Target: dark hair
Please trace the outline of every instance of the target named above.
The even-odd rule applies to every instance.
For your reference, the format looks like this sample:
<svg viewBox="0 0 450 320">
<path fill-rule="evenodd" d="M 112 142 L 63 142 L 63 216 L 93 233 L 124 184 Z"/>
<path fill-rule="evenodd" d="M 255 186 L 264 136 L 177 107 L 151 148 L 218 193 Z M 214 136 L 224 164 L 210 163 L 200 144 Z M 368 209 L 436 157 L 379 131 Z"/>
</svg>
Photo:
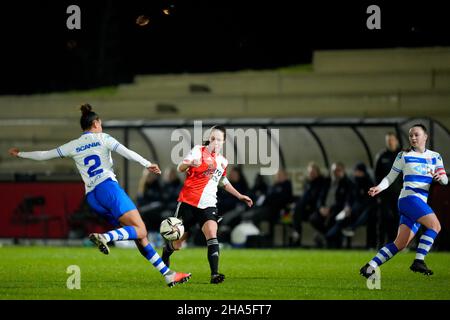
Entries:
<svg viewBox="0 0 450 320">
<path fill-rule="evenodd" d="M 86 104 L 81 105 L 80 109 L 82 113 L 82 115 L 80 119 L 80 125 L 82 129 L 83 130 L 87 130 L 91 128 L 94 120 L 99 120 L 99 116 L 94 112 L 92 111 L 92 107 L 91 105 L 86 103 Z"/>
<path fill-rule="evenodd" d="M 214 130 L 218 130 L 222 132 L 224 136 L 224 142 L 226 139 L 226 128 L 224 126 L 218 125 L 216 125 L 211 128 L 211 133 Z M 204 146 L 208 146 L 210 142 L 209 141 L 209 140 L 204 142 Z"/>
<path fill-rule="evenodd" d="M 428 134 L 427 129 L 423 124 L 420 123 L 416 123 L 418 124 L 415 124 L 409 128 L 411 129 L 415 127 L 417 127 L 421 128 L 424 132 L 426 134 Z"/>
<path fill-rule="evenodd" d="M 418 127 L 420 128 L 425 132 L 423 133 L 428 134 L 427 128 L 425 127 L 426 126 L 420 123 L 417 123 L 413 125 L 409 128 L 411 129 L 415 127 Z M 403 149 L 403 151 L 408 152 L 409 152 L 413 150 L 412 146 L 407 147 L 409 148 Z"/>
</svg>

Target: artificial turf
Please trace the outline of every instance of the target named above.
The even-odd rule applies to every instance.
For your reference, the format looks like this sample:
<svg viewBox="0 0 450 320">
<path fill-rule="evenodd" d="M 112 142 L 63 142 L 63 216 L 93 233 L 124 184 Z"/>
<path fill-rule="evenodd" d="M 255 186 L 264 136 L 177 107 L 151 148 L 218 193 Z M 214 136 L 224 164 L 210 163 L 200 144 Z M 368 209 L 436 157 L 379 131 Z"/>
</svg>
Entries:
<svg viewBox="0 0 450 320">
<path fill-rule="evenodd" d="M 414 258 L 414 252 L 402 252 L 381 268 L 381 289 L 368 289 L 365 279 L 358 274 L 359 268 L 375 255 L 376 251 L 339 251 L 296 249 L 221 249 L 220 271 L 226 275 L 225 282 L 218 285 L 210 284 L 209 266 L 206 256 L 206 248 L 186 248 L 174 254 L 171 267 L 175 271 L 192 272 L 192 279 L 187 283 L 168 288 L 159 272 L 134 249 L 111 248 L 111 255 L 105 256 L 93 248 L 57 247 L 45 247 L 41 246 L 19 247 L 0 247 L 0 299 L 101 299 L 200 300 L 253 300 L 354 299 L 434 299 L 450 300 L 450 253 L 432 252 L 427 257 L 427 263 L 435 273 L 432 277 L 410 272 L 409 267 Z M 81 272 L 80 279 L 81 289 L 68 289 L 66 283 L 69 276 L 66 269 L 72 265 L 79 266 Z"/>
</svg>

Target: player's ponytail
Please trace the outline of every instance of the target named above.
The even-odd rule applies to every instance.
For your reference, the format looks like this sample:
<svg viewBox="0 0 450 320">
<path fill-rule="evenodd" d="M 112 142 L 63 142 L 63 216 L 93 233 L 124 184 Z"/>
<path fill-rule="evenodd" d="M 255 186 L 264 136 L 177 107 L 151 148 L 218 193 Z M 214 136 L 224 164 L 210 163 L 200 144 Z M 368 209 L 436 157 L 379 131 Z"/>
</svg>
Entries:
<svg viewBox="0 0 450 320">
<path fill-rule="evenodd" d="M 86 103 L 86 104 L 81 105 L 80 109 L 82 114 L 82 115 L 80 119 L 80 125 L 83 131 L 87 130 L 91 128 L 94 120 L 99 120 L 99 116 L 94 112 L 92 111 L 92 107 L 91 105 Z"/>
</svg>

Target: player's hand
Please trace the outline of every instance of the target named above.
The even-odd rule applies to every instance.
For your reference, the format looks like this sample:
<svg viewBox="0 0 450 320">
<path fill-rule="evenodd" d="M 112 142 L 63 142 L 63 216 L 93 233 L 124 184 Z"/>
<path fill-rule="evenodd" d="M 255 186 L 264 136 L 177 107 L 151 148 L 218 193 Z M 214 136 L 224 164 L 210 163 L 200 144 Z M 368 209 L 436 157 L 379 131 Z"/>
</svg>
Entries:
<svg viewBox="0 0 450 320">
<path fill-rule="evenodd" d="M 377 186 L 373 187 L 371 187 L 368 192 L 369 195 L 373 197 L 380 193 L 381 191 L 381 189 Z"/>
<path fill-rule="evenodd" d="M 249 197 L 245 195 L 241 195 L 241 198 L 240 196 L 239 200 L 244 202 L 246 203 L 248 207 L 252 207 L 253 203 L 252 199 Z"/>
<path fill-rule="evenodd" d="M 18 157 L 19 149 L 17 148 L 10 148 L 8 151 L 9 155 L 13 156 L 14 157 Z"/>
<path fill-rule="evenodd" d="M 153 164 L 151 165 L 146 169 L 150 172 L 156 174 L 161 174 L 161 171 L 158 165 L 157 164 Z"/>
<path fill-rule="evenodd" d="M 437 172 L 432 174 L 433 178 L 433 180 L 439 182 L 442 178 L 443 174 L 441 174 Z"/>
<path fill-rule="evenodd" d="M 183 160 L 183 164 L 184 164 L 194 167 L 199 167 L 201 165 L 201 161 L 197 159 L 192 159 L 194 160 Z"/>
</svg>

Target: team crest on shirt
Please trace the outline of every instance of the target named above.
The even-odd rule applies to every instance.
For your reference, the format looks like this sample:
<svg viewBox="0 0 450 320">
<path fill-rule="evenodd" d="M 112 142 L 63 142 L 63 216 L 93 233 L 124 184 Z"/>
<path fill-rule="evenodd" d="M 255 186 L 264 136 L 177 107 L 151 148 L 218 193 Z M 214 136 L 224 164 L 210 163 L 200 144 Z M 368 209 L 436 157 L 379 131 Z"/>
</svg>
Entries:
<svg viewBox="0 0 450 320">
<path fill-rule="evenodd" d="M 413 166 L 413 171 L 414 170 L 421 175 L 427 175 L 430 171 L 429 167 L 427 166 L 429 165 L 424 164 L 420 164 L 418 165 L 414 167 Z"/>
</svg>

